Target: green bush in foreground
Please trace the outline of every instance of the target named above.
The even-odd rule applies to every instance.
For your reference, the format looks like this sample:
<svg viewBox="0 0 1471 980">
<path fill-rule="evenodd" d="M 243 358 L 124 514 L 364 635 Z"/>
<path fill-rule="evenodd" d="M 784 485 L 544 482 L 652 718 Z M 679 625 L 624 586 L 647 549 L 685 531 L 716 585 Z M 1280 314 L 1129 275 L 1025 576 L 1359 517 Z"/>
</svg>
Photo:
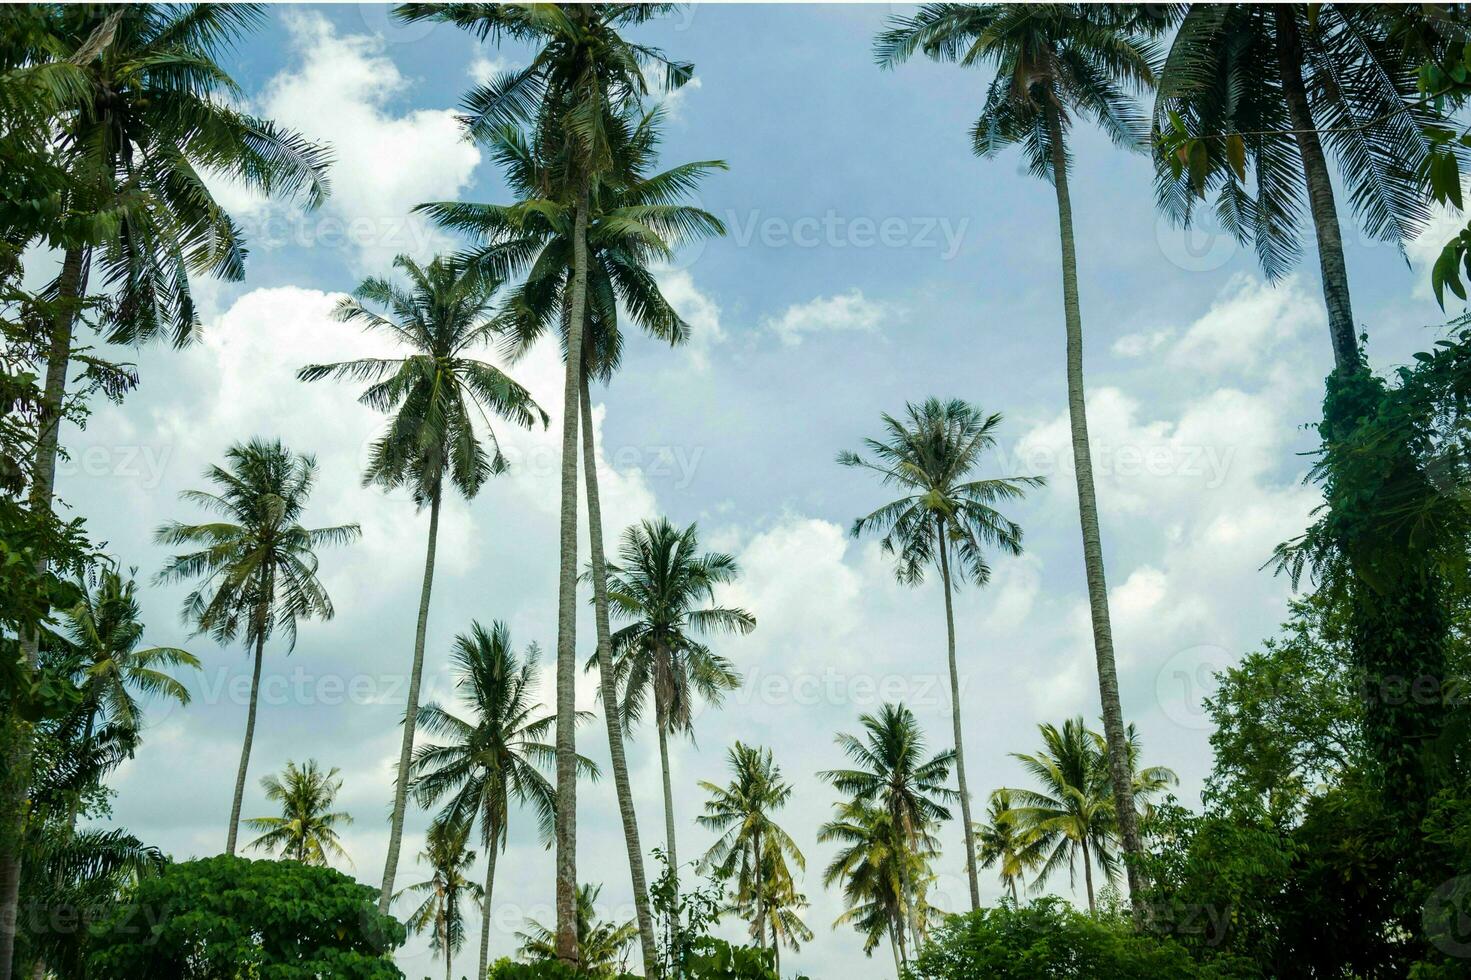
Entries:
<svg viewBox="0 0 1471 980">
<path fill-rule="evenodd" d="M 403 975 L 389 957 L 407 938 L 403 924 L 376 911 L 376 891 L 334 870 L 285 861 L 253 860 L 222 856 L 168 866 L 159 877 L 142 881 L 115 915 L 93 927 L 95 947 L 89 962 L 90 975 L 120 980 L 300 980 L 330 977 L 340 980 L 401 980 Z"/>
<path fill-rule="evenodd" d="M 1237 975 L 1194 962 L 1185 949 L 1170 940 L 1136 933 L 1128 919 L 1103 913 L 1098 919 L 1078 912 L 1058 898 L 1046 897 L 1020 909 L 1005 905 L 949 918 L 910 966 L 909 980 L 1050 980 L 1054 978 L 1086 978 L 1090 980 L 1134 980 L 1145 977 L 1155 980 L 1218 980 Z"/>
</svg>

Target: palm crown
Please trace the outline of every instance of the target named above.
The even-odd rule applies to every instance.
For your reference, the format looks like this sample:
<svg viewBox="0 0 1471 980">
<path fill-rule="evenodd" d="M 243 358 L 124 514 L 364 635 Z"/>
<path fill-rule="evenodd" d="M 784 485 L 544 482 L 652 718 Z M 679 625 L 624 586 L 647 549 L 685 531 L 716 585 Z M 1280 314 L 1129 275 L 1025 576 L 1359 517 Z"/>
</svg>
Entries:
<svg viewBox="0 0 1471 980">
<path fill-rule="evenodd" d="M 825 771 L 820 775 L 840 791 L 858 802 L 881 807 L 892 816 L 895 828 L 908 844 L 919 841 L 929 828 L 952 816 L 944 803 L 956 800 L 958 794 L 946 784 L 955 753 L 950 749 L 925 759 L 925 737 L 911 711 L 902 704 L 885 703 L 877 714 L 862 714 L 863 737 L 841 732 L 835 738 L 855 768 Z"/>
<path fill-rule="evenodd" d="M 487 341 L 493 330 L 489 312 L 500 281 L 441 257 L 423 267 L 405 255 L 393 263 L 410 281 L 407 289 L 383 278 L 368 279 L 336 308 L 336 318 L 394 338 L 412 351 L 406 356 L 309 365 L 298 371 L 299 380 L 314 381 L 329 377 L 370 382 L 358 401 L 377 410 L 393 413 L 386 432 L 374 442 L 363 482 L 388 487 L 409 485 L 420 505 L 439 499 L 445 475 L 466 497 L 473 496 L 489 476 L 502 471 L 506 464 L 485 408 L 523 428 L 548 419 L 526 390 L 493 365 L 467 356 L 470 350 Z M 485 447 L 475 415 L 479 413 L 490 452 Z M 376 313 L 366 303 L 387 308 L 388 315 Z"/>
<path fill-rule="evenodd" d="M 312 865 L 326 866 L 330 855 L 350 861 L 338 838 L 338 828 L 353 821 L 349 814 L 330 810 L 342 785 L 337 767 L 324 772 L 313 758 L 300 767 L 289 761 L 281 778 L 273 774 L 261 780 L 267 799 L 281 804 L 282 815 L 252 818 L 244 822 L 262 835 L 248 846 Z"/>
<path fill-rule="evenodd" d="M 431 932 L 430 949 L 448 959 L 464 945 L 466 934 L 462 903 L 465 898 L 483 899 L 483 889 L 466 875 L 476 856 L 475 851 L 466 847 L 471 825 L 435 821 L 429 828 L 425 847 L 418 859 L 430 869 L 430 877 L 401 890 L 395 897 L 406 895 L 424 895 L 423 901 L 411 912 L 406 921 L 408 928 L 416 933 Z"/>
</svg>

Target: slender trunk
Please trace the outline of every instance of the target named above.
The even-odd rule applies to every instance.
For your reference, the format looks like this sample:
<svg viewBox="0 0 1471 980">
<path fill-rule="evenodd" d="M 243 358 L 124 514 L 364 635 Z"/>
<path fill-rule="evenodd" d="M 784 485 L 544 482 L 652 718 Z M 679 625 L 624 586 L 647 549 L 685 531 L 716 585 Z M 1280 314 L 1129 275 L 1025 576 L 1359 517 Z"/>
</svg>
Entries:
<svg viewBox="0 0 1471 980">
<path fill-rule="evenodd" d="M 265 634 L 263 617 L 257 621 L 252 679 L 248 705 L 246 726 L 234 790 L 226 848 L 226 853 L 232 856 L 236 853 L 238 829 L 257 715 L 259 687 L 262 669 Z"/>
<path fill-rule="evenodd" d="M 901 825 L 904 829 L 904 835 L 901 839 L 901 846 L 898 853 L 903 910 L 911 938 L 917 951 L 919 941 L 918 918 L 919 914 L 917 897 L 911 878 L 908 859 L 914 844 L 913 835 L 908 832 L 907 821 L 901 821 Z"/>
<path fill-rule="evenodd" d="M 452 954 L 449 948 L 448 939 L 448 925 L 446 925 L 446 940 L 445 944 L 446 960 L 446 965 L 445 980 L 453 980 L 452 961 Z"/>
<path fill-rule="evenodd" d="M 1309 205 L 1315 231 L 1322 284 L 1336 369 L 1345 372 L 1357 371 L 1361 365 L 1351 305 L 1341 233 L 1327 161 L 1314 122 L 1302 72 L 1304 56 L 1297 20 L 1299 5 L 1284 4 L 1274 10 L 1279 42 L 1279 70 L 1283 93 L 1302 162 Z"/>
<path fill-rule="evenodd" d="M 952 586 L 944 524 L 941 518 L 936 525 L 942 581 L 944 587 L 954 746 L 956 755 L 956 766 L 966 853 L 966 867 L 972 911 L 979 910 L 980 904 L 975 843 L 964 755 L 952 590 Z"/>
<path fill-rule="evenodd" d="M 83 248 L 67 248 L 58 282 L 58 309 L 52 324 L 28 504 L 33 514 L 50 513 L 53 501 L 60 426 L 63 420 L 67 378 L 74 325 L 87 278 L 88 254 Z M 0 760 L 0 840 L 0 980 L 9 980 L 12 974 L 32 755 L 31 725 L 16 715 L 2 720 L 5 759 Z M 39 646 L 39 633 L 27 630 L 21 637 L 21 652 L 27 674 L 35 668 Z M 45 562 L 37 566 L 38 573 L 45 573 Z"/>
<path fill-rule="evenodd" d="M 591 565 L 593 583 L 599 683 L 607 730 L 614 781 L 627 852 L 645 975 L 653 977 L 657 968 L 657 951 L 653 919 L 649 905 L 642 850 L 627 763 L 612 657 L 605 556 L 591 406 L 585 371 L 580 392 L 580 405 L 584 477 L 587 501 Z"/>
<path fill-rule="evenodd" d="M 1109 769 L 1131 898 L 1140 894 L 1142 879 L 1136 864 L 1142 852 L 1135 814 L 1123 717 L 1117 677 L 1086 414 L 1083 374 L 1082 328 L 1078 293 L 1075 243 L 1061 122 L 1057 107 L 1049 105 L 1047 112 L 1060 231 L 1066 334 L 1067 394 L 1087 585 Z"/>
<path fill-rule="evenodd" d="M 396 779 L 388 848 L 379 899 L 379 913 L 388 914 L 392 899 L 394 882 L 401 848 L 407 801 L 407 788 L 416 726 L 439 525 L 442 485 L 435 485 L 430 504 L 430 518 L 421 596 L 416 626 L 415 641 Z"/>
<path fill-rule="evenodd" d="M 492 826 L 487 846 L 487 866 L 482 914 L 482 927 L 478 965 L 478 980 L 485 980 L 488 974 L 491 921 L 491 906 L 497 855 L 501 832 L 499 826 Z"/>
<path fill-rule="evenodd" d="M 893 956 L 896 973 L 896 978 L 902 977 L 903 965 L 901 958 L 899 941 L 896 937 L 896 931 L 891 920 L 888 930 L 891 949 Z"/>
<path fill-rule="evenodd" d="M 771 923 L 771 940 L 773 955 L 773 967 L 778 979 L 780 978 L 780 938 L 778 932 L 775 916 L 773 916 Z"/>
<path fill-rule="evenodd" d="M 1091 857 L 1086 839 L 1082 843 L 1082 862 L 1084 866 L 1085 882 L 1090 914 L 1096 916 L 1096 910 L 1091 861 Z"/>
<path fill-rule="evenodd" d="M 662 774 L 666 830 L 666 843 L 670 868 L 675 883 L 676 895 L 678 890 L 679 866 L 677 856 L 673 800 L 666 725 L 662 718 L 657 726 Z M 663 716 L 662 708 L 658 713 Z"/>
<path fill-rule="evenodd" d="M 758 943 L 765 941 L 765 908 L 761 874 L 762 865 L 761 860 L 760 838 L 758 833 L 753 839 L 753 863 L 755 883 L 756 921 L 756 932 Z"/>
<path fill-rule="evenodd" d="M 1016 877 L 1008 877 L 1008 882 L 1013 900 L 1014 905 L 1019 908 L 1020 904 Z"/>
</svg>

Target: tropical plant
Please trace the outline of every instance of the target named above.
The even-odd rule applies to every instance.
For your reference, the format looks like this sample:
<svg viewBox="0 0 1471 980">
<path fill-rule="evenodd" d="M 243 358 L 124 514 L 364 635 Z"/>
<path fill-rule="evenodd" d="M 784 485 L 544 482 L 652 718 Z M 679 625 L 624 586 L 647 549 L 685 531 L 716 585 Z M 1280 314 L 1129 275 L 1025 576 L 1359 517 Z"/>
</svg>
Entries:
<svg viewBox="0 0 1471 980">
<path fill-rule="evenodd" d="M 766 857 L 767 869 L 760 877 L 762 882 L 759 899 L 762 916 L 769 927 L 773 971 L 780 975 L 780 949 L 784 944 L 795 952 L 800 951 L 802 944 L 812 940 L 814 935 L 801 916 L 801 911 L 811 906 L 804 894 L 799 893 L 789 873 L 784 875 L 773 859 Z M 738 914 L 753 919 L 752 934 L 758 948 L 766 948 L 766 937 L 754 933 L 755 918 L 752 914 L 752 903 L 737 903 Z"/>
<path fill-rule="evenodd" d="M 469 355 L 492 335 L 491 304 L 501 281 L 441 256 L 424 266 L 401 254 L 393 263 L 408 281 L 407 288 L 380 277 L 366 279 L 351 297 L 341 300 L 334 313 L 337 319 L 392 338 L 407 349 L 403 357 L 362 359 L 302 367 L 297 378 L 309 382 L 330 378 L 369 383 L 358 401 L 391 416 L 386 431 L 374 441 L 362 483 L 388 489 L 408 486 L 417 505 L 429 508 L 428 537 L 393 803 L 387 856 L 380 894 L 380 910 L 386 913 L 397 869 L 407 802 L 407 789 L 417 717 L 443 491 L 446 480 L 468 500 L 476 494 L 487 479 L 508 467 L 486 411 L 525 428 L 549 420 L 527 391 L 497 367 Z M 385 308 L 386 314 L 375 312 L 368 304 Z"/>
<path fill-rule="evenodd" d="M 1087 729 L 1080 717 L 1066 720 L 1060 728 L 1046 722 L 1038 727 L 1045 747 L 1035 754 L 1013 753 L 1040 788 L 1036 789 L 1008 789 L 1004 792 L 1015 802 L 1011 816 L 1022 836 L 1042 858 L 1034 876 L 1033 889 L 1038 891 L 1054 873 L 1066 865 L 1071 885 L 1076 883 L 1077 864 L 1082 865 L 1090 913 L 1097 912 L 1093 875 L 1095 862 L 1110 883 L 1116 880 L 1120 871 L 1116 847 L 1118 835 L 1106 743 L 1100 734 Z M 1126 759 L 1130 774 L 1131 798 L 1137 806 L 1178 780 L 1173 772 L 1161 766 L 1137 770 L 1138 740 L 1132 725 L 1126 732 Z"/>
<path fill-rule="evenodd" d="M 271 774 L 260 781 L 267 799 L 280 804 L 282 815 L 247 819 L 245 824 L 262 834 L 248 846 L 306 864 L 327 866 L 329 855 L 340 857 L 352 864 L 340 842 L 338 828 L 352 822 L 350 814 L 330 811 L 343 784 L 335 767 L 324 772 L 314 759 L 309 759 L 302 767 L 289 760 L 281 777 Z"/>
<path fill-rule="evenodd" d="M 902 704 L 885 703 L 877 714 L 861 714 L 862 737 L 840 732 L 835 739 L 855 768 L 824 771 L 818 774 L 848 797 L 864 820 L 858 826 L 873 825 L 871 810 L 881 813 L 891 839 L 884 845 L 893 855 L 886 859 L 897 879 L 899 923 L 907 924 L 914 947 L 918 949 L 925 927 L 920 883 L 915 872 L 916 859 L 932 857 L 937 851 L 932 839 L 932 828 L 952 815 L 944 803 L 954 801 L 959 794 L 946 785 L 955 754 L 953 749 L 925 758 L 925 737 L 911 711 Z M 842 836 L 823 832 L 819 839 Z M 902 936 L 898 956 L 903 958 Z"/>
<path fill-rule="evenodd" d="M 298 619 L 331 619 L 335 610 L 318 574 L 317 547 L 348 544 L 361 534 L 356 523 L 307 530 L 300 522 L 316 478 L 315 457 L 293 453 L 279 442 L 257 439 L 228 449 L 225 466 L 210 466 L 204 476 L 216 489 L 183 491 L 180 498 L 215 514 L 220 519 L 195 525 L 171 522 L 159 527 L 155 537 L 161 545 L 197 548 L 171 557 L 157 576 L 159 582 L 199 580 L 184 601 L 182 615 L 198 634 L 208 633 L 222 644 L 241 638 L 254 652 L 245 734 L 235 785 L 225 853 L 234 855 L 246 776 L 253 742 L 265 642 L 279 631 L 284 635 L 288 651 L 295 646 Z"/>
<path fill-rule="evenodd" d="M 419 805 L 429 807 L 448 797 L 436 820 L 441 823 L 470 825 L 478 821 L 487 864 L 483 891 L 479 975 L 484 980 L 488 966 L 492 895 L 498 853 L 506 847 L 511 801 L 534 808 L 544 840 L 553 839 L 556 814 L 556 790 L 538 768 L 555 761 L 555 748 L 544 740 L 555 724 L 554 716 L 535 717 L 543 706 L 533 699 L 539 682 L 538 651 L 534 643 L 521 658 L 513 651 L 508 626 L 497 620 L 488 632 L 478 623 L 456 638 L 452 659 L 462 704 L 471 716 L 467 721 L 434 702 L 420 707 L 418 724 L 427 735 L 446 740 L 422 745 L 415 751 L 410 789 Z M 597 766 L 583 758 L 584 773 L 596 777 Z"/>
<path fill-rule="evenodd" d="M 931 565 L 939 570 L 944 591 L 954 747 L 972 911 L 980 906 L 974 833 L 965 768 L 952 592 L 962 583 L 988 584 L 991 572 L 985 551 L 990 546 L 1012 555 L 1021 554 L 1022 528 L 999 512 L 994 504 L 1022 497 L 1027 488 L 1044 485 L 1042 477 L 971 479 L 984 454 L 994 449 L 1002 415 L 988 415 L 960 400 L 929 399 L 920 405 L 908 404 L 903 420 L 884 413 L 885 438 L 864 440 L 870 459 L 853 452 L 839 453 L 838 463 L 877 472 L 883 485 L 904 495 L 854 522 L 853 537 L 869 532 L 880 534 L 882 551 L 897 558 L 896 575 L 903 584 L 918 585 Z"/>
<path fill-rule="evenodd" d="M 1065 334 L 1068 409 L 1094 648 L 1110 768 L 1123 847 L 1131 857 L 1142 853 L 1125 764 L 1125 726 L 1119 693 L 1085 404 L 1081 313 L 1077 285 L 1077 262 L 1069 183 L 1067 133 L 1077 118 L 1092 119 L 1119 146 L 1142 148 L 1147 131 L 1146 120 L 1130 96 L 1153 84 L 1156 55 L 1152 37 L 1166 24 L 1168 6 L 992 3 L 988 4 L 927 4 L 913 17 L 895 18 L 874 44 L 880 65 L 893 66 L 918 52 L 939 61 L 957 61 L 964 66 L 995 65 L 982 111 L 972 130 L 973 150 L 988 158 L 1019 144 L 1031 175 L 1050 181 L 1055 188 L 1059 223 Z M 1127 866 L 1131 893 L 1140 885 L 1132 865 Z"/>
<path fill-rule="evenodd" d="M 575 924 L 578 941 L 578 955 L 582 974 L 591 977 L 615 977 L 623 974 L 630 948 L 638 936 L 638 925 L 632 921 L 620 923 L 599 919 L 597 904 L 602 885 L 583 884 L 578 887 Z M 557 955 L 555 930 L 531 920 L 526 931 L 515 934 L 522 944 L 519 952 L 524 958 L 534 961 L 555 959 Z"/>
<path fill-rule="evenodd" d="M 725 232 L 717 217 L 685 202 L 706 174 L 725 165 L 719 161 L 699 161 L 652 174 L 657 157 L 662 110 L 646 112 L 633 128 L 621 117 L 610 127 L 618 180 L 602 179 L 590 190 L 587 238 L 588 280 L 579 407 L 583 474 L 586 493 L 598 663 L 612 663 L 605 556 L 589 378 L 609 383 L 620 364 L 623 344 L 619 320 L 620 307 L 649 335 L 675 346 L 688 338 L 691 328 L 665 298 L 650 266 L 673 257 L 676 243 Z M 543 190 L 556 182 L 555 165 L 522 129 L 503 125 L 484 138 L 518 204 L 506 206 L 451 201 L 419 206 L 441 226 L 466 234 L 473 242 L 464 260 L 506 274 L 524 270 L 525 280 L 513 290 L 500 319 L 513 357 L 523 354 L 555 324 L 565 351 L 573 248 L 569 209 L 543 201 Z M 647 973 L 652 969 L 653 927 L 620 716 L 614 710 L 604 713 Z M 614 671 L 598 668 L 603 703 L 617 704 Z"/>
<path fill-rule="evenodd" d="M 1001 883 L 1008 888 L 1014 905 L 1020 906 L 1019 885 L 1025 885 L 1025 875 L 1036 871 L 1046 858 L 1041 849 L 1042 840 L 1035 831 L 1022 828 L 1019 824 L 1017 812 L 1013 809 L 1011 792 L 1003 788 L 993 792 L 988 806 L 987 821 L 976 830 L 980 866 L 989 869 L 996 866 Z"/>
<path fill-rule="evenodd" d="M 676 90 L 692 77 L 693 65 L 668 60 L 658 49 L 627 41 L 619 32 L 667 12 L 671 5 L 606 3 L 513 5 L 407 3 L 396 8 L 396 15 L 408 21 L 432 19 L 454 23 L 482 38 L 506 39 L 536 47 L 527 65 L 503 72 L 471 91 L 462 101 L 468 133 L 480 139 L 505 126 L 529 126 L 544 158 L 554 163 L 530 207 L 557 211 L 570 220 L 572 246 L 566 304 L 566 368 L 563 400 L 560 505 L 557 665 L 558 762 L 557 777 L 560 819 L 557 830 L 556 894 L 559 959 L 575 965 L 576 819 L 575 672 L 576 668 L 577 456 L 585 328 L 590 283 L 588 245 L 591 205 L 603 180 L 622 181 L 616 168 L 614 132 L 647 92 L 646 66 L 663 67 L 663 89 Z M 646 970 L 652 958 L 649 930 L 641 926 Z"/>
<path fill-rule="evenodd" d="M 630 622 L 613 633 L 614 666 L 622 697 L 619 709 L 627 726 L 639 721 L 652 695 L 663 780 L 667 854 L 677 890 L 678 868 L 668 736 L 679 733 L 692 734 L 695 697 L 718 706 L 727 691 L 739 687 L 740 679 L 729 662 L 695 637 L 711 633 L 748 633 L 756 627 L 755 617 L 744 609 L 715 605 L 715 587 L 733 582 L 740 572 L 734 557 L 723 553 L 700 553 L 697 524 L 678 530 L 664 517 L 630 526 L 623 534 L 618 563 L 609 568 L 609 601 L 615 616 Z"/>
<path fill-rule="evenodd" d="M 734 880 L 736 906 L 751 918 L 751 935 L 759 946 L 766 944 L 768 913 L 772 915 L 773 949 L 778 945 L 775 936 L 784 929 L 789 938 L 811 937 L 793 911 L 798 905 L 788 860 L 800 870 L 806 870 L 805 858 L 790 835 L 774 821 L 773 816 L 790 798 L 793 789 L 782 777 L 769 749 L 748 746 L 738 741 L 727 752 L 731 781 L 725 787 L 703 780 L 699 785 L 709 794 L 704 813 L 696 818 L 699 825 L 721 834 L 705 854 L 700 865 L 713 871 L 719 880 Z M 789 914 L 779 925 L 774 921 L 780 912 L 770 911 L 767 905 L 774 897 Z"/>
<path fill-rule="evenodd" d="M 423 893 L 424 899 L 410 914 L 406 922 L 409 930 L 416 934 L 430 932 L 430 949 L 445 958 L 445 980 L 453 980 L 452 956 L 463 947 L 466 937 L 462 903 L 467 897 L 477 901 L 484 901 L 483 889 L 465 875 L 475 858 L 475 852 L 466 847 L 472 824 L 435 821 L 428 831 L 425 848 L 418 860 L 429 867 L 432 875 L 427 879 L 404 888 L 393 897 Z"/>
</svg>

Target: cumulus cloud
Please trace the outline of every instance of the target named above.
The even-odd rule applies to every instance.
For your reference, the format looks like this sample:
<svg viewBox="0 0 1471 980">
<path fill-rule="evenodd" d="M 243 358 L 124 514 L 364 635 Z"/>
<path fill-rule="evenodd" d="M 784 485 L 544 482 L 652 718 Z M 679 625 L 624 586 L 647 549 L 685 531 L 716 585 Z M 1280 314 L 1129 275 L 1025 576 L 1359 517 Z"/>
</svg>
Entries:
<svg viewBox="0 0 1471 980">
<path fill-rule="evenodd" d="M 807 302 L 791 305 L 779 316 L 765 320 L 765 326 L 779 337 L 784 345 L 799 346 L 806 335 L 822 333 L 853 332 L 871 333 L 877 331 L 884 320 L 896 313 L 890 305 L 866 298 L 860 289 L 856 287 L 848 292 L 825 297 L 817 297 Z"/>
</svg>

